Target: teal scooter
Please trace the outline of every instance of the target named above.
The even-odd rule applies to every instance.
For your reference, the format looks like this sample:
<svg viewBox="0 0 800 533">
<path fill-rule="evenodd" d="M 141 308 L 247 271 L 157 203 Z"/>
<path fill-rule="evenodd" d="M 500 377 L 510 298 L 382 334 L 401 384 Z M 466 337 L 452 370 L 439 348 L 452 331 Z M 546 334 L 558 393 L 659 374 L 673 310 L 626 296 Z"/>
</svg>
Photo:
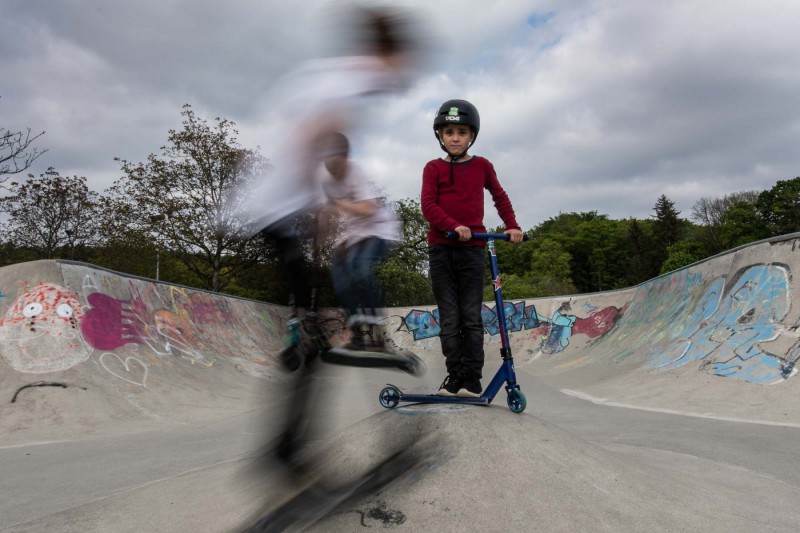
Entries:
<svg viewBox="0 0 800 533">
<path fill-rule="evenodd" d="M 473 233 L 473 237 L 486 240 L 489 253 L 490 270 L 495 286 L 495 296 L 497 320 L 501 343 L 501 350 L 502 364 L 480 397 L 439 396 L 434 394 L 412 394 L 404 393 L 398 386 L 391 384 L 382 389 L 379 395 L 380 404 L 387 409 L 396 408 L 401 402 L 410 403 L 451 403 L 489 405 L 502 387 L 507 392 L 507 405 L 513 413 L 522 413 L 526 407 L 526 398 L 516 380 L 513 358 L 508 335 L 504 305 L 496 256 L 495 240 L 509 240 L 509 235 L 493 233 Z M 456 236 L 455 232 L 448 232 L 448 237 Z"/>
</svg>

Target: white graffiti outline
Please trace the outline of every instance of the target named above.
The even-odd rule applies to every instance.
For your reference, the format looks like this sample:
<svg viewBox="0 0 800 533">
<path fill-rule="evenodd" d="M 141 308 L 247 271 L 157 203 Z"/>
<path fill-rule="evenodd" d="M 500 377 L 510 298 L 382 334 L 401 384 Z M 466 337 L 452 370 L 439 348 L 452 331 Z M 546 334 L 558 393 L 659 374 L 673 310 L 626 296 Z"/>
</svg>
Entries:
<svg viewBox="0 0 800 533">
<path fill-rule="evenodd" d="M 133 356 L 129 356 L 124 359 L 113 353 L 109 352 L 105 352 L 100 356 L 99 361 L 104 370 L 116 377 L 132 384 L 146 388 L 146 383 L 149 371 L 147 365 L 137 358 Z M 138 364 L 143 370 L 143 376 L 141 382 L 138 382 L 127 378 L 110 369 L 106 364 L 105 360 L 106 356 L 110 356 L 116 359 L 124 367 L 126 372 L 130 372 L 131 370 L 130 362 L 132 361 Z"/>
</svg>

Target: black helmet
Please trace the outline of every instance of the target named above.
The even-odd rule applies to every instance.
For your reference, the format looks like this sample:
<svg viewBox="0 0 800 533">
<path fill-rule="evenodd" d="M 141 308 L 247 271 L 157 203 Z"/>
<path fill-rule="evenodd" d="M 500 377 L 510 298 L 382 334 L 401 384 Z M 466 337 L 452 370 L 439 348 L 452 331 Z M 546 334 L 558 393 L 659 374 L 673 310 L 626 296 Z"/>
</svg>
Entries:
<svg viewBox="0 0 800 533">
<path fill-rule="evenodd" d="M 469 146 L 471 147 L 477 138 L 480 128 L 480 117 L 478 112 L 474 105 L 467 101 L 455 99 L 447 101 L 441 105 L 433 122 L 433 128 L 435 135 L 443 150 L 447 151 L 441 141 L 438 134 L 438 130 L 445 125 L 461 124 L 469 126 L 472 130 L 474 134 L 472 141 Z"/>
</svg>

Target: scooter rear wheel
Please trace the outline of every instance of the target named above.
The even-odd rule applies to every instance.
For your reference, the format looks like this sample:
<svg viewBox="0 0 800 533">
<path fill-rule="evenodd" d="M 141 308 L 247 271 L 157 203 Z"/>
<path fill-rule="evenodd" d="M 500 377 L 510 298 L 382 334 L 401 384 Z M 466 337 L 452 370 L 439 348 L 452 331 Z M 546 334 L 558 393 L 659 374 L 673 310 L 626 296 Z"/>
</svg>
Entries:
<svg viewBox="0 0 800 533">
<path fill-rule="evenodd" d="M 517 389 L 513 389 L 508 393 L 507 402 L 509 409 L 513 412 L 518 414 L 523 412 L 527 406 L 527 402 L 526 398 L 524 394 L 521 390 Z"/>
<path fill-rule="evenodd" d="M 400 391 L 396 387 L 388 386 L 381 390 L 379 397 L 379 401 L 381 405 L 385 408 L 390 409 L 396 407 L 399 403 L 401 395 Z"/>
</svg>

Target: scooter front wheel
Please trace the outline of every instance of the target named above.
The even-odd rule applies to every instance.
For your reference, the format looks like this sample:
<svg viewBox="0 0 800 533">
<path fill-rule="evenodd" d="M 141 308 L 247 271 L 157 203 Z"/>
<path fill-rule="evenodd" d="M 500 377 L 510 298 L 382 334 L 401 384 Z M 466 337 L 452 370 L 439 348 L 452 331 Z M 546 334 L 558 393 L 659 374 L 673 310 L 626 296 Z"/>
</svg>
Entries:
<svg viewBox="0 0 800 533">
<path fill-rule="evenodd" d="M 509 409 L 513 412 L 518 414 L 523 412 L 527 405 L 527 401 L 525 396 L 520 389 L 514 389 L 508 392 L 507 402 Z"/>
<path fill-rule="evenodd" d="M 381 405 L 385 408 L 390 409 L 396 407 L 399 403 L 401 395 L 400 391 L 396 387 L 392 386 L 388 386 L 381 390 L 379 397 L 379 401 Z"/>
</svg>

